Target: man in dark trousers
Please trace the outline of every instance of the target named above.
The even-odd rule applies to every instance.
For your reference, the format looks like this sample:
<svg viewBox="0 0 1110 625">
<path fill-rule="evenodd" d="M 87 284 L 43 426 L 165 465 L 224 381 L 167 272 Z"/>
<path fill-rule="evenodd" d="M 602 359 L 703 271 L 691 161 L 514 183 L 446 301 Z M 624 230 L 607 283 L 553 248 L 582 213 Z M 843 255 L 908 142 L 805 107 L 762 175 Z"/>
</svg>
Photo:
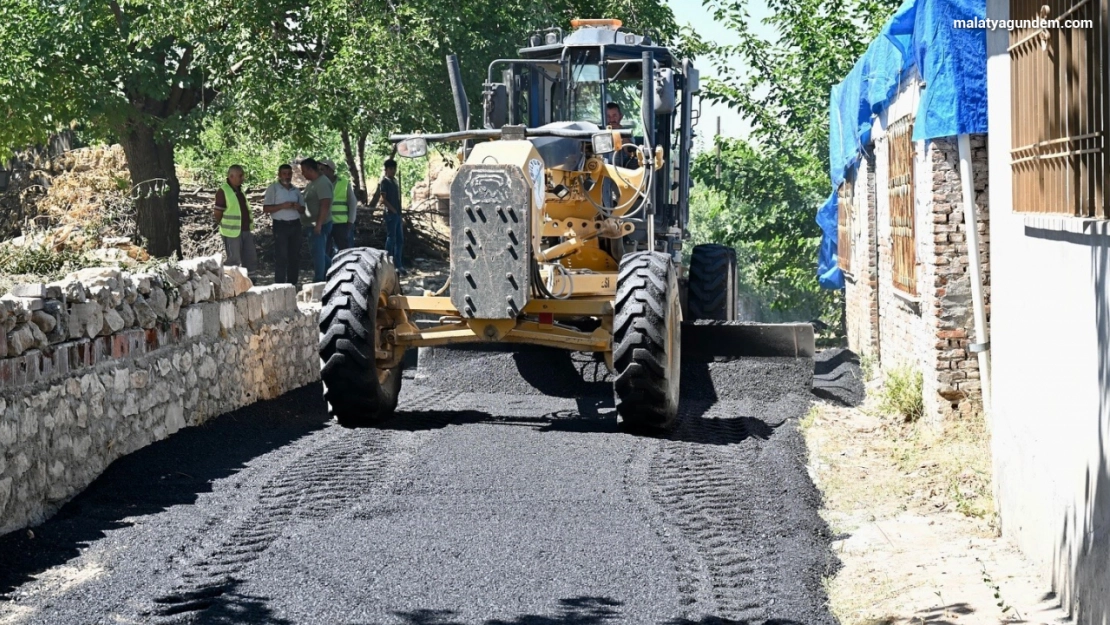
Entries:
<svg viewBox="0 0 1110 625">
<path fill-rule="evenodd" d="M 250 276 L 254 276 L 257 268 L 257 258 L 254 239 L 251 230 L 251 218 L 250 207 L 241 188 L 245 176 L 244 169 L 239 165 L 234 165 L 229 168 L 226 181 L 217 190 L 214 202 L 214 217 L 224 244 L 225 252 L 225 266 L 243 266 Z"/>
<path fill-rule="evenodd" d="M 267 188 L 263 202 L 263 211 L 271 216 L 273 223 L 275 266 L 274 284 L 286 283 L 299 287 L 299 273 L 301 258 L 302 229 L 300 219 L 305 210 L 305 202 L 300 190 L 292 184 L 293 170 L 290 164 L 282 164 L 278 170 L 278 180 Z"/>
<path fill-rule="evenodd" d="M 370 209 L 376 208 L 380 199 L 385 208 L 384 218 L 386 233 L 385 251 L 392 257 L 397 273 L 403 276 L 406 272 L 403 263 L 403 221 L 401 213 L 401 192 L 396 179 L 396 163 L 392 158 L 385 161 L 384 166 L 384 174 L 370 203 Z"/>
</svg>

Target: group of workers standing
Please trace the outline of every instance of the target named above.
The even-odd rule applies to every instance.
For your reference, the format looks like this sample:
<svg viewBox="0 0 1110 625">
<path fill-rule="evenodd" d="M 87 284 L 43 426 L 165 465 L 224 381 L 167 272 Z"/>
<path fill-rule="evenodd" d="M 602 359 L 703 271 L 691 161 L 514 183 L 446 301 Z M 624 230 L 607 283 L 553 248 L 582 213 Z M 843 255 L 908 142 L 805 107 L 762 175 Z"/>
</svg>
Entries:
<svg viewBox="0 0 1110 625">
<path fill-rule="evenodd" d="M 353 186 L 347 176 L 340 176 L 332 160 L 307 158 L 299 162 L 300 172 L 308 184 L 301 190 L 292 184 L 293 167 L 286 163 L 279 167 L 276 181 L 267 188 L 263 200 L 263 213 L 271 216 L 274 241 L 274 283 L 287 283 L 299 287 L 302 242 L 307 232 L 315 283 L 324 281 L 334 253 L 354 246 L 355 228 L 359 205 Z M 224 245 L 226 266 L 243 266 L 252 277 L 257 273 L 258 263 L 250 210 L 242 186 L 245 175 L 243 167 L 233 164 L 215 196 L 214 216 Z M 384 163 L 382 178 L 368 206 L 372 211 L 381 203 L 385 210 L 385 251 L 391 256 L 399 274 L 405 274 L 402 257 L 403 243 L 403 228 L 400 187 L 396 180 L 396 162 L 391 158 Z"/>
</svg>

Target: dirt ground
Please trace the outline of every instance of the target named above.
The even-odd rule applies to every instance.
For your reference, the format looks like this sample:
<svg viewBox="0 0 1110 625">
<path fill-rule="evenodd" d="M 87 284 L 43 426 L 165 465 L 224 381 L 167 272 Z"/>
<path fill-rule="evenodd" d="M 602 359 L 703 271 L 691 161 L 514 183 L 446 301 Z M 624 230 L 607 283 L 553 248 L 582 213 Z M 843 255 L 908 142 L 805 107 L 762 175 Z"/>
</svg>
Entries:
<svg viewBox="0 0 1110 625">
<path fill-rule="evenodd" d="M 826 400 L 816 404 L 802 424 L 809 452 L 809 472 L 825 497 L 822 514 L 837 537 L 832 547 L 843 565 L 826 583 L 832 610 L 842 625 L 921 623 L 942 623 L 982 625 L 1013 622 L 1038 623 L 1067 623 L 1067 615 L 1060 609 L 1047 581 L 1039 578 L 1030 562 L 999 536 L 991 493 L 989 432 L 980 416 L 948 424 L 943 431 L 907 423 L 878 411 L 881 380 L 868 381 L 866 399 L 857 407 Z M 841 374 L 863 377 L 858 367 L 844 367 Z"/>
</svg>

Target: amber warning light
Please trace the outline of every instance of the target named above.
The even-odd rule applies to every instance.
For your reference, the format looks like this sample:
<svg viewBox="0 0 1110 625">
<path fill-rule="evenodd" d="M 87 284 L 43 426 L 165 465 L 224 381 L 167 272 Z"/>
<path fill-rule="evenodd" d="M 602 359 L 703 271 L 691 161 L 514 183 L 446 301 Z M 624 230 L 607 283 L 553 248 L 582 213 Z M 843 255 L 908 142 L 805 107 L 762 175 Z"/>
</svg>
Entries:
<svg viewBox="0 0 1110 625">
<path fill-rule="evenodd" d="M 622 21 L 618 19 L 583 19 L 578 18 L 570 20 L 573 28 L 590 27 L 609 27 L 615 30 L 619 29 L 622 25 Z"/>
</svg>

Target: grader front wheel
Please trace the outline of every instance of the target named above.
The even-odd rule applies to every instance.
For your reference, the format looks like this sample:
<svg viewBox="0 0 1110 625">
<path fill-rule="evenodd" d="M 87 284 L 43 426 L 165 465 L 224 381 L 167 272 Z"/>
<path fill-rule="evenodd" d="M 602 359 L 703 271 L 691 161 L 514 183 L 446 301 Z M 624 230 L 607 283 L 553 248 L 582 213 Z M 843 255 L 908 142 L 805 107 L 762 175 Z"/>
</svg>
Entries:
<svg viewBox="0 0 1110 625">
<path fill-rule="evenodd" d="M 676 269 L 669 256 L 661 253 L 646 251 L 627 255 L 621 259 L 614 319 L 613 356 L 616 373 L 614 384 L 617 400 L 617 410 L 625 424 L 635 429 L 666 430 L 673 425 L 678 411 L 680 384 L 681 307 L 679 299 Z"/>
<path fill-rule="evenodd" d="M 402 365 L 386 368 L 379 367 L 377 362 L 382 340 L 383 329 L 379 322 L 385 320 L 382 313 L 389 296 L 399 294 L 399 285 L 394 267 L 383 251 L 366 248 L 356 248 L 341 252 L 335 257 L 327 275 L 319 318 L 319 349 L 324 396 L 331 414 L 343 427 L 365 427 L 391 416 L 396 408 L 402 380 Z"/>
</svg>

